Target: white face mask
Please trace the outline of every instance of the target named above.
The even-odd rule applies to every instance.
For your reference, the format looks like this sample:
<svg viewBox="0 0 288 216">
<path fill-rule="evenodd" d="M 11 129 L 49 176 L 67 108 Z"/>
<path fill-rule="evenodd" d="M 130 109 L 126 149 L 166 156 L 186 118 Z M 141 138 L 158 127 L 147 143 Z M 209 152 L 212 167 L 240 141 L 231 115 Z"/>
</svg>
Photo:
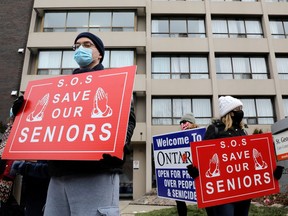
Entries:
<svg viewBox="0 0 288 216">
<path fill-rule="evenodd" d="M 82 45 L 75 51 L 74 55 L 74 59 L 80 67 L 84 67 L 89 65 L 93 60 L 92 53 L 92 49 L 88 48 L 84 48 Z"/>
</svg>

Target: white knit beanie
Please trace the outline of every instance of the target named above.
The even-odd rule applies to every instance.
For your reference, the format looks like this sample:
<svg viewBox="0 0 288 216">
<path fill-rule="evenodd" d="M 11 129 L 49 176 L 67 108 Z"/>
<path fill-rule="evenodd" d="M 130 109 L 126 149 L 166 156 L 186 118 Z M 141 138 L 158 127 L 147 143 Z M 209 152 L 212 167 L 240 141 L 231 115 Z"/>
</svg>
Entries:
<svg viewBox="0 0 288 216">
<path fill-rule="evenodd" d="M 231 96 L 222 96 L 217 100 L 219 101 L 219 105 L 220 117 L 222 117 L 236 108 L 240 106 L 243 106 L 243 103 L 238 99 Z"/>
</svg>

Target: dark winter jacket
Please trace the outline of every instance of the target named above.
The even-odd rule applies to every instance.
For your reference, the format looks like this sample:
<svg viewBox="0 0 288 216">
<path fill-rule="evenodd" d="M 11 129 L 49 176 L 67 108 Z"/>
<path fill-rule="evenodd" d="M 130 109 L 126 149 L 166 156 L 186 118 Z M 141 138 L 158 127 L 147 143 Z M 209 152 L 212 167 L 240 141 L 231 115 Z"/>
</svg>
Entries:
<svg viewBox="0 0 288 216">
<path fill-rule="evenodd" d="M 127 128 L 126 140 L 125 145 L 123 150 L 124 152 L 124 159 L 122 160 L 116 157 L 108 155 L 109 156 L 97 161 L 48 161 L 49 173 L 52 176 L 62 176 L 73 175 L 90 174 L 105 173 L 110 172 L 108 173 L 118 172 L 118 173 L 122 171 L 122 167 L 125 161 L 125 156 L 128 151 L 131 140 L 136 123 L 133 103 L 132 101 L 131 105 L 128 125 Z M 73 71 L 73 74 L 83 73 L 92 71 L 103 70 L 104 68 L 101 63 L 96 66 L 90 70 L 86 68 L 84 69 L 77 69 Z"/>
<path fill-rule="evenodd" d="M 243 129 L 238 125 L 234 125 L 226 131 L 225 130 L 225 124 L 219 120 L 214 120 L 212 124 L 208 126 L 204 136 L 204 140 L 216 139 L 221 138 L 225 138 L 239 136 L 243 136 L 247 135 L 246 131 Z"/>
</svg>

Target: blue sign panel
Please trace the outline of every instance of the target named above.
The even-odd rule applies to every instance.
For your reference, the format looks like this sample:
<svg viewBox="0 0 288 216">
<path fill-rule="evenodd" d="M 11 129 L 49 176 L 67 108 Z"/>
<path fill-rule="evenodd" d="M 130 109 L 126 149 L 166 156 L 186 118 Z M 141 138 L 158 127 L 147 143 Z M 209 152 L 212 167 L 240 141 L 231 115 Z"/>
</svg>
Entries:
<svg viewBox="0 0 288 216">
<path fill-rule="evenodd" d="M 197 202 L 196 195 L 194 180 L 190 176 L 187 170 L 186 166 L 192 163 L 192 157 L 190 144 L 191 142 L 202 141 L 206 130 L 206 128 L 197 128 L 195 129 L 185 130 L 171 133 L 167 134 L 157 135 L 153 137 L 154 159 L 156 175 L 157 187 L 158 196 L 161 197 L 176 200 L 186 201 L 193 202 Z"/>
</svg>

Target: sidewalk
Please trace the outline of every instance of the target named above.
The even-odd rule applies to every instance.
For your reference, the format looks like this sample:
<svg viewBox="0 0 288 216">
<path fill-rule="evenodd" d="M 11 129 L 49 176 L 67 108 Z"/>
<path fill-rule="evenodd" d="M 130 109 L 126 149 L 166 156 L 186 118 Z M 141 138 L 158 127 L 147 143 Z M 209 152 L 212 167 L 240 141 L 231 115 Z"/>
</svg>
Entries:
<svg viewBox="0 0 288 216">
<path fill-rule="evenodd" d="M 153 192 L 144 195 L 140 198 L 135 200 L 121 200 L 120 198 L 120 206 L 119 204 L 120 211 L 120 215 L 123 216 L 132 216 L 136 214 L 137 213 L 143 213 L 151 211 L 158 210 L 165 208 L 170 208 L 174 206 L 176 206 L 176 202 L 173 200 L 166 199 L 162 198 L 159 198 L 156 193 L 156 191 L 151 191 Z"/>
<path fill-rule="evenodd" d="M 151 205 L 147 204 L 133 204 L 133 201 L 129 200 L 120 200 L 120 215 L 123 216 L 133 216 L 137 213 L 143 213 L 147 212 L 161 209 L 166 208 L 171 208 L 172 206 Z"/>
</svg>

